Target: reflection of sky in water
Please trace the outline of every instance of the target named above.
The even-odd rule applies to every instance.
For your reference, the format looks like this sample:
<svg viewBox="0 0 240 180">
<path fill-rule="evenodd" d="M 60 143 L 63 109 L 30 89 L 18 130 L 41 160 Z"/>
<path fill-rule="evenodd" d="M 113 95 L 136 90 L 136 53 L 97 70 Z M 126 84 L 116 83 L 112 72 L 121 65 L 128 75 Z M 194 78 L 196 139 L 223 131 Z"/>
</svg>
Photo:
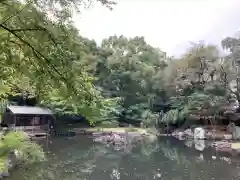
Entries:
<svg viewBox="0 0 240 180">
<path fill-rule="evenodd" d="M 239 173 L 240 171 L 240 157 L 231 157 L 226 154 L 220 154 L 208 148 L 207 141 L 179 141 L 175 139 L 161 138 L 158 141 L 149 143 L 147 142 L 143 142 L 131 149 L 131 153 L 126 153 L 124 151 L 117 151 L 110 147 L 105 147 L 99 144 L 93 144 L 91 139 L 87 139 L 86 137 L 76 137 L 72 139 L 55 139 L 52 144 L 49 144 L 48 147 L 51 152 L 49 155 L 49 162 L 38 166 L 33 166 L 29 169 L 15 171 L 8 180 L 93 180 L 156 180 L 160 179 L 165 180 L 210 180 L 214 179 L 219 180 L 235 180 L 240 179 Z"/>
</svg>

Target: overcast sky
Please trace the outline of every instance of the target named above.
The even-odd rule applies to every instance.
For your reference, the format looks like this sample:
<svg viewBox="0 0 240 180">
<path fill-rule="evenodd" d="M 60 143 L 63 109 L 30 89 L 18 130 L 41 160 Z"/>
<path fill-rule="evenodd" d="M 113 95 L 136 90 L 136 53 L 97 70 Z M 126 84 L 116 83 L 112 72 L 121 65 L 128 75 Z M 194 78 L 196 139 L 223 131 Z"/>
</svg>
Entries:
<svg viewBox="0 0 240 180">
<path fill-rule="evenodd" d="M 219 44 L 222 38 L 233 35 L 240 29 L 240 0 L 118 0 L 118 4 L 114 8 L 112 12 L 98 4 L 93 8 L 85 10 L 74 18 L 77 27 L 82 35 L 95 40 L 100 43 L 102 39 L 115 34 L 118 35 L 124 35 L 128 37 L 140 36 L 144 36 L 148 43 L 165 51 L 170 55 L 178 56 L 184 52 L 188 46 L 188 42 L 191 41 L 195 42 L 201 40 L 203 40 L 209 43 Z"/>
</svg>

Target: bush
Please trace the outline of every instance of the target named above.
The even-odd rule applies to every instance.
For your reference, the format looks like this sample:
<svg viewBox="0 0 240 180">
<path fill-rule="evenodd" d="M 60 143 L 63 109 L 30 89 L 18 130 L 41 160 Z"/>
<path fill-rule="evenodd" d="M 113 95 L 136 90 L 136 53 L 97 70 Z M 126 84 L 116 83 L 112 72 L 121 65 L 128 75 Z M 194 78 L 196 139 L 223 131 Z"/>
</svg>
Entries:
<svg viewBox="0 0 240 180">
<path fill-rule="evenodd" d="M 15 152 L 18 161 L 19 161 L 24 164 L 27 164 L 39 162 L 45 160 L 45 156 L 43 150 L 40 145 L 39 145 L 34 142 L 32 142 L 26 132 L 11 132 L 4 136 L 3 136 L 1 140 L 0 141 L 0 159 L 5 159 L 3 158 L 7 157 L 10 152 Z"/>
</svg>

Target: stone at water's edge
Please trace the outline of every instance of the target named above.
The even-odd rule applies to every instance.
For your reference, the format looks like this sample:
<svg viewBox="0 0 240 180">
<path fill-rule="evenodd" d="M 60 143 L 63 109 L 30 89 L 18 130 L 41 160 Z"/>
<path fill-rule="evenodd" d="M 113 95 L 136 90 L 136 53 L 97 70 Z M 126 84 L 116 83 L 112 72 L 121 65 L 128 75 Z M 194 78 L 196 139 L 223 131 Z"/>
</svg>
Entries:
<svg viewBox="0 0 240 180">
<path fill-rule="evenodd" d="M 231 148 L 235 150 L 240 150 L 240 143 L 231 143 Z"/>
<path fill-rule="evenodd" d="M 103 135 L 95 136 L 96 138 L 92 141 L 96 142 L 107 143 L 118 143 L 119 145 L 119 142 L 122 142 L 123 144 L 124 140 L 121 136 L 120 136 L 117 134 L 109 134 L 107 135 Z"/>
<path fill-rule="evenodd" d="M 92 136 L 96 137 L 101 136 L 107 134 L 105 133 L 99 132 L 96 132 L 92 133 Z"/>
<path fill-rule="evenodd" d="M 126 132 L 124 133 L 109 133 L 106 135 L 100 134 L 95 134 L 93 141 L 96 142 L 101 143 L 109 147 L 110 145 L 114 147 L 114 149 L 119 150 L 117 151 L 126 149 L 129 145 L 134 144 L 139 142 L 145 139 L 148 141 L 155 141 L 157 138 L 158 137 L 150 134 L 147 134 L 145 135 L 138 132 Z"/>
<path fill-rule="evenodd" d="M 194 139 L 205 139 L 205 130 L 203 128 L 199 127 L 198 127 L 194 129 Z"/>
<path fill-rule="evenodd" d="M 180 140 L 182 140 L 186 138 L 193 138 L 194 137 L 193 133 L 191 129 L 187 129 L 184 131 L 176 131 L 171 134 L 171 136 L 175 137 Z"/>
<path fill-rule="evenodd" d="M 232 139 L 232 135 L 230 134 L 225 134 L 224 136 L 223 134 L 223 139 L 227 140 L 231 140 Z"/>
<path fill-rule="evenodd" d="M 223 140 L 225 141 L 217 141 L 213 143 L 212 142 L 212 147 L 216 149 L 218 151 L 224 152 L 228 152 L 231 153 L 233 149 L 232 150 L 231 143 L 228 143 L 230 142 Z"/>
<path fill-rule="evenodd" d="M 205 130 L 204 135 L 203 137 L 203 134 L 201 135 L 202 137 L 199 137 L 199 134 L 194 136 L 194 131 L 193 133 L 191 129 L 187 129 L 185 130 L 181 130 L 183 131 L 177 130 L 175 131 L 170 135 L 180 140 L 189 139 L 199 139 L 216 140 L 231 140 L 233 139 L 231 134 L 224 131 Z"/>
<path fill-rule="evenodd" d="M 212 144 L 212 145 L 217 151 L 226 152 L 238 154 L 240 153 L 240 143 L 232 143 L 225 140 L 223 141 L 217 141 L 213 143 Z"/>
</svg>

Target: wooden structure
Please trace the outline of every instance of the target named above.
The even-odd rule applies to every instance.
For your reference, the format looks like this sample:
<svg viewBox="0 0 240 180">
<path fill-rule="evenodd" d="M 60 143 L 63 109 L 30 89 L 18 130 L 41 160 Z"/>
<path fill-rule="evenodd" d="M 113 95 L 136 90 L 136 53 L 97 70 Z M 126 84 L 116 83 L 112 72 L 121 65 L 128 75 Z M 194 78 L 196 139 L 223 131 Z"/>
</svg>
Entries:
<svg viewBox="0 0 240 180">
<path fill-rule="evenodd" d="M 55 119 L 52 111 L 46 108 L 44 108 L 33 106 L 8 106 L 5 113 L 3 115 L 2 120 L 2 124 L 7 125 L 8 128 L 14 130 L 22 130 L 26 132 L 31 136 L 44 136 L 49 134 L 50 129 L 54 124 Z"/>
</svg>

